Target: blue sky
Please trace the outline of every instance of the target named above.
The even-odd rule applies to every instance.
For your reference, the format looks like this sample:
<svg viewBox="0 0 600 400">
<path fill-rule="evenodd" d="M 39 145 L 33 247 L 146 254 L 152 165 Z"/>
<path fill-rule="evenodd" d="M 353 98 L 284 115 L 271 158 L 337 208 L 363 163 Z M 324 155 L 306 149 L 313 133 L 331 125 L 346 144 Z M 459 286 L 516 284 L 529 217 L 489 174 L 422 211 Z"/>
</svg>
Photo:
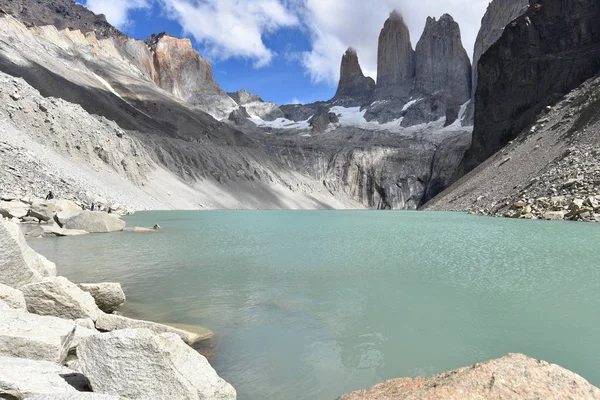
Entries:
<svg viewBox="0 0 600 400">
<path fill-rule="evenodd" d="M 438 17 L 447 12 L 454 16 L 461 26 L 464 45 L 470 55 L 488 0 L 408 0 L 285 0 L 82 0 L 93 12 L 105 14 L 109 21 L 131 37 L 144 39 L 151 34 L 165 31 L 174 36 L 191 38 L 195 48 L 213 65 L 214 76 L 225 91 L 235 91 L 243 88 L 269 101 L 284 104 L 298 101 L 304 103 L 329 99 L 335 93 L 341 57 L 348 45 L 356 48 L 365 74 L 376 78 L 377 36 L 390 11 L 397 9 L 403 14 L 411 31 L 413 47 L 418 40 L 427 16 Z"/>
</svg>

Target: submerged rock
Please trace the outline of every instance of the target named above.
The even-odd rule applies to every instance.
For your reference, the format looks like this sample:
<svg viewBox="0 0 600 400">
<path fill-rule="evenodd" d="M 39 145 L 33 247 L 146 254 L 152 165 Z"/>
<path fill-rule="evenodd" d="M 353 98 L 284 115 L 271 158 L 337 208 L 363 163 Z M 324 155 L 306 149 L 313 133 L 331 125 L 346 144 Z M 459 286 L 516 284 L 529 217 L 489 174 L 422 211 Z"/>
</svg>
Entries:
<svg viewBox="0 0 600 400">
<path fill-rule="evenodd" d="M 188 346 L 177 336 L 173 334 L 158 335 L 147 329 L 125 329 L 102 335 L 92 336 L 81 341 L 77 353 L 82 370 L 94 391 L 135 399 L 207 399 L 232 400 L 236 398 L 235 388 L 220 378 L 204 357 Z"/>
<path fill-rule="evenodd" d="M 537 399 L 600 399 L 600 390 L 589 383 L 580 376 L 559 366 L 530 358 L 521 354 L 509 354 L 501 358 L 439 374 L 429 378 L 422 377 L 393 379 L 366 389 L 344 395 L 338 400 L 394 400 L 399 399 L 410 400 L 414 399 L 427 400 L 500 399 L 506 400 Z"/>
<path fill-rule="evenodd" d="M 102 314 L 96 321 L 96 329 L 107 332 L 135 328 L 141 328 L 148 329 L 155 333 L 173 333 L 179 336 L 186 344 L 190 345 L 202 340 L 212 337 L 212 333 L 208 330 L 201 332 L 192 332 L 166 325 L 153 322 L 133 319 L 118 315 L 112 314 Z"/>
</svg>

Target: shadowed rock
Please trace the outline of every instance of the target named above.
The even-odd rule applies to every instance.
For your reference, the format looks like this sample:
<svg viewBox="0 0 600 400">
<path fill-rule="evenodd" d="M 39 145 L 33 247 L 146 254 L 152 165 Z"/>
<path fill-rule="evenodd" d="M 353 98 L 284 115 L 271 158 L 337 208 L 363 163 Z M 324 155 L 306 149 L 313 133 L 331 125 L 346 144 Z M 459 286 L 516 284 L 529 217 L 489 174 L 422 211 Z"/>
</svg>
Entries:
<svg viewBox="0 0 600 400">
<path fill-rule="evenodd" d="M 377 84 L 374 96 L 376 100 L 393 98 L 406 99 L 409 95 L 415 73 L 415 55 L 411 43 L 409 30 L 403 18 L 399 12 L 393 11 L 385 23 L 383 28 L 380 33 L 378 45 Z"/>
<path fill-rule="evenodd" d="M 467 153 L 460 170 L 462 175 L 474 168 L 508 143 L 521 131 L 533 122 L 535 118 L 545 107 L 554 103 L 600 71 L 600 3 L 595 0 L 541 0 L 533 3 L 526 13 L 507 26 L 501 38 L 481 57 L 478 67 L 479 75 L 475 101 L 475 124 L 472 147 Z"/>
<path fill-rule="evenodd" d="M 356 50 L 352 48 L 348 48 L 342 58 L 340 70 L 340 78 L 337 90 L 335 95 L 331 102 L 348 107 L 359 106 L 365 103 L 371 96 L 375 87 L 375 81 L 369 77 L 365 77 L 359 63 L 358 56 Z"/>
</svg>

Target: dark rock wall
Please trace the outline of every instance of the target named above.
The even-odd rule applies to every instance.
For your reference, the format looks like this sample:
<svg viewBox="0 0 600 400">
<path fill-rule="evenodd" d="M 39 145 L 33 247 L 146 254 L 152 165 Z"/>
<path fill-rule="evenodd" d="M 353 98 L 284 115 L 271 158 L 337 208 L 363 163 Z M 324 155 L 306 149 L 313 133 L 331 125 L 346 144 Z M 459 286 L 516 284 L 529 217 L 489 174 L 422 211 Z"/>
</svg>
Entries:
<svg viewBox="0 0 600 400">
<path fill-rule="evenodd" d="M 530 10 L 506 27 L 502 36 L 480 59 L 478 84 L 475 99 L 475 124 L 472 147 L 466 155 L 459 172 L 464 174 L 498 151 L 530 124 L 541 110 L 559 100 L 566 94 L 600 71 L 600 3 L 596 0 L 532 0 Z"/>
</svg>

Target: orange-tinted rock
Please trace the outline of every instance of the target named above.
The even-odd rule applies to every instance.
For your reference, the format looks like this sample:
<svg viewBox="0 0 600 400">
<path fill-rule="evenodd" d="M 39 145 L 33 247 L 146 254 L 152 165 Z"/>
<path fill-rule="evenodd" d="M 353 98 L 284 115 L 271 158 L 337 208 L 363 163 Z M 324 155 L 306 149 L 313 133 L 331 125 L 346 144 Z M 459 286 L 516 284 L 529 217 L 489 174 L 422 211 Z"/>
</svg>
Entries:
<svg viewBox="0 0 600 400">
<path fill-rule="evenodd" d="M 393 379 L 374 386 L 368 389 L 350 393 L 339 398 L 339 400 L 439 400 L 496 399 L 510 400 L 541 399 L 600 399 L 600 390 L 589 383 L 580 376 L 557 365 L 533 359 L 521 354 L 509 354 L 501 358 L 439 374 L 429 378 L 422 377 Z"/>
</svg>

